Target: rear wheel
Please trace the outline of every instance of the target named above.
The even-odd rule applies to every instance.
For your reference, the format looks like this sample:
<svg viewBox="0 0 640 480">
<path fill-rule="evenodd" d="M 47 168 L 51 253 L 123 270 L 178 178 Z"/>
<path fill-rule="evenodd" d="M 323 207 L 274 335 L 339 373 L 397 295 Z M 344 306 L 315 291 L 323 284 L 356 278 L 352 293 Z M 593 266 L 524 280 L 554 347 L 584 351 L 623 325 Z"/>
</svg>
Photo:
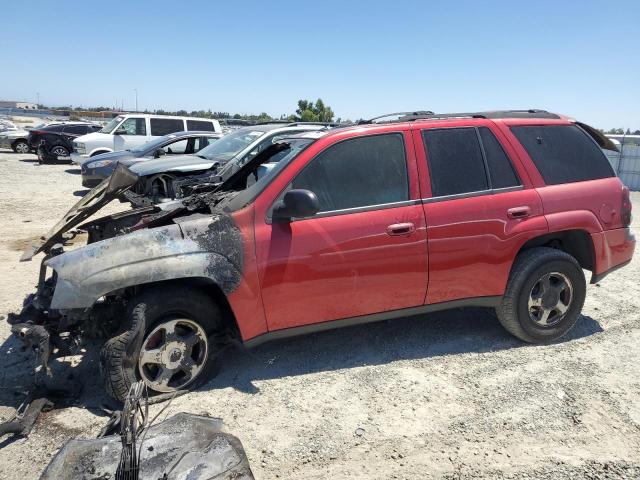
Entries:
<svg viewBox="0 0 640 480">
<path fill-rule="evenodd" d="M 61 146 L 54 146 L 51 150 L 52 154 L 58 157 L 68 157 L 70 153 L 69 152 L 65 147 Z"/>
<path fill-rule="evenodd" d="M 23 140 L 18 140 L 12 144 L 12 148 L 15 153 L 26 154 L 24 153 L 29 153 L 30 149 L 29 145 L 28 145 L 27 141 Z"/>
<path fill-rule="evenodd" d="M 500 306 L 496 308 L 498 318 L 503 326 L 515 336 L 524 341 L 532 343 L 546 343 L 554 341 L 566 334 L 575 324 L 580 314 L 586 296 L 586 284 L 584 274 L 576 259 L 565 252 L 550 248 L 543 247 L 527 250 L 518 256 L 511 271 L 508 285 Z"/>
<path fill-rule="evenodd" d="M 199 291 L 180 286 L 163 287 L 143 292 L 129 302 L 129 315 L 128 330 L 108 340 L 102 348 L 100 358 L 102 375 L 106 390 L 114 398 L 123 402 L 132 383 L 142 379 L 151 391 L 166 392 L 195 388 L 211 375 L 216 355 L 216 344 L 211 342 L 220 325 L 221 315 L 219 308 L 208 296 Z"/>
</svg>

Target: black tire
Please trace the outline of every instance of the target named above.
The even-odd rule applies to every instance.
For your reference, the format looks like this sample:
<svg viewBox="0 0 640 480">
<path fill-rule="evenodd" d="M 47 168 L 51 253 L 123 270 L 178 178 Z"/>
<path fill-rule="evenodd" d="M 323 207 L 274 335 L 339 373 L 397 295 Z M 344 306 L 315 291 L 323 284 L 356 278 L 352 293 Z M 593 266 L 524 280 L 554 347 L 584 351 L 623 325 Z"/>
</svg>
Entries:
<svg viewBox="0 0 640 480">
<path fill-rule="evenodd" d="M 156 326 L 172 317 L 187 318 L 201 326 L 209 339 L 208 358 L 206 358 L 204 367 L 195 379 L 187 385 L 186 389 L 195 388 L 213 375 L 217 359 L 216 344 L 212 341 L 221 324 L 221 311 L 209 296 L 197 290 L 178 285 L 164 285 L 145 290 L 128 302 L 126 325 L 127 330 L 108 340 L 103 346 L 100 353 L 100 369 L 105 388 L 108 394 L 115 399 L 123 402 L 132 384 L 141 379 L 138 367 L 138 360 L 143 342 Z"/>
<path fill-rule="evenodd" d="M 57 145 L 51 148 L 51 153 L 57 157 L 69 157 L 70 153 L 68 149 L 66 147 Z M 62 152 L 64 153 L 59 153 Z"/>
<path fill-rule="evenodd" d="M 586 292 L 586 281 L 581 267 L 574 257 L 560 250 L 544 247 L 540 247 L 526 250 L 517 257 L 511 271 L 507 287 L 500 306 L 496 308 L 497 317 L 505 329 L 517 338 L 530 343 L 550 343 L 564 336 L 577 322 L 584 303 Z M 572 289 L 571 298 L 564 316 L 555 324 L 544 326 L 531 319 L 529 301 L 532 290 L 542 276 L 558 272 L 568 280 Z"/>
<path fill-rule="evenodd" d="M 16 140 L 12 145 L 12 150 L 16 153 L 29 153 L 31 149 L 27 141 L 23 140 Z"/>
</svg>

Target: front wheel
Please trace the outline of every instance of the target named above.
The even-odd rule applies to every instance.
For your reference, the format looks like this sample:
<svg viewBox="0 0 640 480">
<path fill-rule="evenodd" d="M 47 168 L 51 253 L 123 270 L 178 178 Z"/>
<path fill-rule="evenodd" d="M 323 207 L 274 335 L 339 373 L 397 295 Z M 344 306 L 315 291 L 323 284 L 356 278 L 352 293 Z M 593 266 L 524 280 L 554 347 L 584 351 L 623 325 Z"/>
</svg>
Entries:
<svg viewBox="0 0 640 480">
<path fill-rule="evenodd" d="M 212 365 L 215 360 L 215 346 L 211 341 L 220 324 L 221 315 L 218 307 L 208 296 L 199 291 L 180 286 L 152 288 L 141 293 L 129 302 L 127 330 L 107 341 L 102 348 L 100 358 L 101 371 L 107 393 L 117 400 L 124 401 L 131 385 L 141 379 L 150 390 L 162 393 L 194 388 L 205 380 L 212 372 Z"/>
<path fill-rule="evenodd" d="M 12 144 L 12 148 L 15 153 L 26 154 L 24 153 L 29 153 L 30 149 L 30 148 L 27 142 L 23 140 L 18 140 Z"/>
<path fill-rule="evenodd" d="M 582 269 L 574 257 L 560 250 L 543 247 L 523 251 L 517 258 L 512 269 L 506 291 L 500 306 L 496 308 L 498 318 L 507 331 L 524 341 L 532 343 L 547 343 L 558 339 L 564 335 L 574 326 L 578 319 L 583 306 L 586 294 L 586 282 Z"/>
</svg>

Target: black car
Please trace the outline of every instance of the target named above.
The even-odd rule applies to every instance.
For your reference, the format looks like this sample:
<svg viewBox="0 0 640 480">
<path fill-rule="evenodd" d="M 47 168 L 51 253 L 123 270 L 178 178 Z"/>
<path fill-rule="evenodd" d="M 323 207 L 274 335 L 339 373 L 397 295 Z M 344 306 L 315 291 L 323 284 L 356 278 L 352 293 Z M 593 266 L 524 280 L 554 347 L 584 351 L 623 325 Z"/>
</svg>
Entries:
<svg viewBox="0 0 640 480">
<path fill-rule="evenodd" d="M 72 143 L 74 139 L 80 136 L 100 130 L 101 126 L 93 124 L 76 122 L 78 123 L 72 123 L 56 124 L 29 131 L 28 142 L 30 147 L 37 150 L 40 163 L 55 162 L 60 157 L 69 157 L 70 153 L 73 149 Z"/>
</svg>

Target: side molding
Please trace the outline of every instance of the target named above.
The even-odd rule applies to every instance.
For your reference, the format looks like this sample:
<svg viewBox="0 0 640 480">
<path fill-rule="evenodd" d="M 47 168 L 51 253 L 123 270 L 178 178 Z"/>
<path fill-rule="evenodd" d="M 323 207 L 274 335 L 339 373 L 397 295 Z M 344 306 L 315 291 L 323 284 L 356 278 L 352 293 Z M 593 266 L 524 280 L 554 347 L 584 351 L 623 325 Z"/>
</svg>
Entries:
<svg viewBox="0 0 640 480">
<path fill-rule="evenodd" d="M 488 296 L 457 300 L 402 309 L 343 319 L 317 323 L 303 326 L 271 331 L 248 340 L 243 343 L 246 348 L 254 348 L 266 342 L 328 330 L 375 322 L 411 316 L 456 308 L 471 307 L 495 307 L 499 305 L 502 298 L 501 296 Z"/>
</svg>

